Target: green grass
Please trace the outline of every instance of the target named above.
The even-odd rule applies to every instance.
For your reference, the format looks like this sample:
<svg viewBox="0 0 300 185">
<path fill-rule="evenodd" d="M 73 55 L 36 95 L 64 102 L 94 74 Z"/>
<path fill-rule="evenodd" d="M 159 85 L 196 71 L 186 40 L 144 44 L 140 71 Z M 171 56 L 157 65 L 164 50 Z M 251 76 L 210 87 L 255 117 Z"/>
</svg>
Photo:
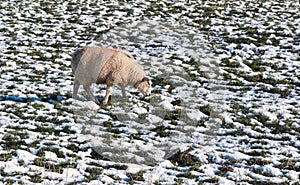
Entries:
<svg viewBox="0 0 300 185">
<path fill-rule="evenodd" d="M 156 127 L 152 129 L 151 130 L 151 131 L 156 132 L 156 136 L 162 137 L 166 137 L 170 136 L 170 132 L 171 128 L 167 126 L 166 128 L 164 125 L 161 125 Z"/>
<path fill-rule="evenodd" d="M 3 153 L 5 154 L 0 154 L 0 161 L 6 162 L 7 161 L 11 160 L 13 156 L 13 154 L 11 153 Z"/>
<path fill-rule="evenodd" d="M 14 149 L 20 149 L 22 145 L 25 145 L 25 142 L 22 140 L 21 140 L 19 136 L 15 135 L 12 133 L 7 133 L 3 136 L 2 140 L 3 148 L 7 150 Z"/>
<path fill-rule="evenodd" d="M 60 151 L 60 149 L 53 146 L 54 147 L 44 147 L 39 150 L 37 154 L 37 156 L 42 157 L 42 158 L 45 157 L 45 151 L 49 151 L 55 153 L 57 157 L 62 158 L 66 158 L 65 154 L 63 153 L 65 152 Z"/>
<path fill-rule="evenodd" d="M 202 162 L 195 156 L 188 153 L 194 149 L 190 148 L 184 151 L 179 151 L 175 153 L 175 154 L 168 158 L 168 160 L 169 160 L 177 166 L 186 167 L 184 166 L 196 167 L 200 167 L 202 164 Z"/>
<path fill-rule="evenodd" d="M 145 182 L 145 180 L 143 176 L 144 172 L 145 171 L 141 170 L 136 173 L 132 173 L 128 172 L 127 173 L 126 175 L 130 178 L 129 183 L 130 184 L 134 184 L 138 181 L 143 182 Z"/>
<path fill-rule="evenodd" d="M 96 180 L 103 172 L 103 169 L 101 168 L 93 167 L 89 167 L 84 171 L 90 174 L 88 176 L 87 174 L 86 181 L 89 182 L 92 180 Z"/>
<path fill-rule="evenodd" d="M 185 1 L 183 7 L 170 1 L 155 1 L 148 3 L 128 3 L 120 1 L 99 6 L 96 2 L 66 2 L 63 12 L 55 1 L 30 3 L 22 1 L 0 6 L 6 19 L 4 27 L 0 29 L 0 33 L 3 37 L 3 44 L 7 46 L 0 55 L 0 65 L 5 69 L 1 73 L 4 82 L 2 96 L 24 94 L 33 94 L 42 99 L 42 102 L 30 100 L 23 102 L 14 102 L 2 101 L 0 107 L 1 115 L 10 119 L 9 124 L 2 124 L 0 133 L 1 137 L 0 143 L 4 153 L 0 154 L 0 162 L 9 162 L 17 157 L 16 150 L 20 149 L 28 151 L 39 157 L 31 163 L 53 172 L 62 173 L 63 169 L 68 167 L 77 168 L 77 160 L 84 160 L 77 153 L 90 151 L 89 141 L 77 141 L 77 134 L 89 134 L 76 129 L 89 124 L 97 124 L 101 131 L 109 132 L 113 140 L 123 139 L 129 142 L 141 141 L 145 144 L 154 140 L 173 138 L 172 132 L 180 131 L 181 121 L 190 127 L 193 120 L 186 119 L 184 109 L 185 103 L 183 99 L 176 99 L 170 103 L 178 108 L 172 111 L 160 110 L 164 121 L 151 125 L 147 120 L 148 114 L 138 114 L 138 120 L 143 122 L 136 131 L 127 133 L 127 129 L 135 129 L 129 122 L 123 123 L 113 112 L 114 103 L 103 106 L 91 117 L 89 109 L 73 110 L 79 108 L 70 101 L 72 93 L 64 88 L 74 79 L 70 74 L 69 57 L 75 49 L 93 41 L 101 40 L 101 44 L 124 47 L 114 34 L 134 21 L 147 25 L 147 19 L 158 19 L 163 23 L 161 28 L 176 29 L 176 34 L 180 34 L 180 38 L 174 37 L 175 44 L 168 45 L 159 39 L 155 29 L 139 30 L 148 42 L 139 42 L 139 38 L 128 34 L 128 45 L 130 49 L 142 52 L 152 67 L 151 58 L 155 57 L 159 60 L 163 57 L 167 62 L 164 67 L 172 65 L 172 61 L 181 60 L 183 68 L 189 77 L 189 81 L 198 81 L 205 92 L 199 96 L 206 102 L 196 107 L 208 117 L 204 117 L 194 126 L 200 130 L 206 129 L 208 123 L 216 123 L 211 120 L 213 107 L 207 102 L 212 91 L 210 85 L 214 79 L 209 79 L 209 70 L 216 74 L 221 83 L 225 80 L 230 99 L 226 99 L 226 105 L 231 108 L 223 113 L 231 119 L 221 119 L 220 133 L 213 136 L 219 139 L 215 146 L 217 150 L 207 155 L 208 164 L 221 165 L 214 177 L 198 178 L 193 174 L 193 170 L 205 174 L 200 169 L 203 165 L 196 157 L 185 151 L 176 152 L 170 160 L 176 166 L 171 173 L 177 174 L 174 184 L 184 184 L 186 179 L 197 179 L 199 184 L 212 183 L 219 184 L 219 177 L 224 177 L 239 183 L 233 177 L 228 175 L 232 167 L 250 169 L 251 173 L 273 178 L 273 174 L 264 172 L 259 168 L 250 168 L 250 166 L 271 164 L 284 172 L 283 178 L 290 179 L 285 174 L 289 170 L 300 171 L 296 164 L 300 161 L 288 152 L 282 154 L 278 164 L 274 164 L 268 159 L 272 157 L 271 149 L 276 150 L 276 146 L 299 148 L 295 138 L 299 137 L 299 106 L 297 102 L 300 76 L 297 74 L 298 66 L 289 62 L 299 61 L 299 56 L 288 58 L 283 54 L 297 54 L 294 22 L 298 19 L 297 14 L 286 19 L 290 14 L 280 9 L 284 2 L 276 2 L 277 6 L 266 7 L 263 2 L 254 3 L 244 2 L 240 9 L 234 8 L 240 3 L 236 1 L 216 2 L 207 2 Z M 104 163 L 105 158 L 99 153 L 92 153 L 88 160 L 85 177 L 86 182 L 97 179 L 101 174 L 106 175 L 105 169 L 118 170 L 127 174 L 130 185 L 144 181 L 144 177 L 149 171 L 142 170 L 135 173 L 126 172 L 128 166 L 117 163 Z M 228 57 L 216 62 L 204 62 L 193 56 L 184 56 L 176 49 L 191 47 L 191 50 L 196 51 L 198 42 L 193 31 L 204 37 L 205 48 L 209 48 L 211 53 L 219 54 L 228 53 Z M 267 46 L 268 40 L 281 51 L 268 59 L 264 58 L 267 51 L 261 47 L 247 58 L 237 59 L 238 52 L 230 52 L 225 47 L 234 42 L 239 50 L 243 50 L 243 44 L 253 44 L 257 46 Z M 176 85 L 168 76 L 157 76 L 152 74 L 155 97 L 165 93 L 169 96 L 173 96 Z M 32 183 L 43 183 L 46 177 L 41 177 L 38 171 L 25 174 L 15 173 L 7 174 L 2 167 L 0 173 L 4 184 L 15 184 L 22 176 L 27 176 Z M 224 155 L 219 156 L 225 163 L 218 163 L 213 154 L 226 153 L 228 148 L 220 148 L 227 138 L 233 138 L 232 144 L 234 149 L 250 157 L 242 161 L 229 159 Z M 242 183 L 261 184 L 270 184 L 269 180 L 259 180 L 246 173 L 246 177 Z M 50 151 L 56 154 L 61 162 L 45 160 L 45 151 Z M 93 23 L 86 23 L 78 16 L 79 12 L 97 18 Z M 148 99 L 141 98 L 133 101 L 129 106 L 139 103 L 143 106 L 153 103 Z M 35 11 L 51 14 L 51 18 L 35 16 Z M 18 16 L 10 10 L 21 10 L 22 23 L 17 20 Z M 104 122 L 98 121 L 102 114 L 108 115 L 112 118 Z M 125 16 L 119 17 L 115 15 L 115 11 L 126 12 Z M 36 63 L 47 67 L 43 70 L 35 69 Z M 135 12 L 133 7 L 140 6 L 141 14 Z M 292 1 L 289 10 L 298 10 Z M 26 165 L 24 160 L 18 159 L 18 165 Z M 53 57 L 47 58 L 44 52 L 51 52 Z M 280 44 L 287 38 L 293 38 L 286 44 Z M 15 27 L 10 25 L 23 25 L 25 21 L 27 26 Z M 245 131 L 250 130 L 259 133 L 255 135 Z M 110 175 L 116 181 L 125 180 Z M 8 63 L 16 63 L 16 70 Z M 282 114 L 280 106 L 287 106 Z M 159 179 L 153 184 L 164 184 Z M 61 21 L 70 21 L 61 27 Z M 154 39 L 148 37 L 149 32 L 154 35 Z M 61 149 L 68 149 L 70 153 L 64 153 Z M 76 32 L 74 37 L 70 35 L 71 31 Z M 234 27 L 231 32 L 225 28 Z M 262 25 L 266 29 L 261 29 L 257 25 Z M 267 113 L 274 115 L 272 120 Z M 221 26 L 219 30 L 215 31 L 215 27 Z M 245 72 L 244 67 L 248 67 L 249 71 Z M 255 20 L 260 24 L 251 24 Z M 112 42 L 104 37 L 108 35 Z M 146 137 L 151 134 L 156 138 Z M 292 33 L 284 32 L 291 29 Z M 82 119 L 89 116 L 90 120 Z M 267 16 L 269 11 L 273 16 Z M 130 27 L 130 32 L 136 29 Z M 167 36 L 173 36 L 171 31 Z M 100 15 L 104 19 L 97 19 Z M 114 21 L 107 21 L 111 17 Z M 107 26 L 99 31 L 102 26 Z M 190 32 L 184 29 L 190 28 Z M 54 100 L 53 104 L 48 101 Z M 260 110 L 265 110 L 266 114 Z"/>
</svg>

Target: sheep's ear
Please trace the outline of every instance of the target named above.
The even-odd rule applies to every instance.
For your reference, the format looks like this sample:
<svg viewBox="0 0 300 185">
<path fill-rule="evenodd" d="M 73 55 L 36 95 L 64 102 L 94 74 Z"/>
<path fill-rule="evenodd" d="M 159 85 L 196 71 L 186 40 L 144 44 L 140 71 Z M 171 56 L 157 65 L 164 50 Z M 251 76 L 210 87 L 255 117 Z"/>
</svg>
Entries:
<svg viewBox="0 0 300 185">
<path fill-rule="evenodd" d="M 128 58 L 132 59 L 132 58 L 129 54 L 125 53 L 125 54 Z"/>
<path fill-rule="evenodd" d="M 148 77 L 144 77 L 142 80 L 142 82 L 146 82 L 145 81 L 150 85 L 150 79 Z"/>
<path fill-rule="evenodd" d="M 141 80 L 144 82 L 145 81 L 149 81 L 151 80 L 147 77 L 145 77 Z"/>
</svg>

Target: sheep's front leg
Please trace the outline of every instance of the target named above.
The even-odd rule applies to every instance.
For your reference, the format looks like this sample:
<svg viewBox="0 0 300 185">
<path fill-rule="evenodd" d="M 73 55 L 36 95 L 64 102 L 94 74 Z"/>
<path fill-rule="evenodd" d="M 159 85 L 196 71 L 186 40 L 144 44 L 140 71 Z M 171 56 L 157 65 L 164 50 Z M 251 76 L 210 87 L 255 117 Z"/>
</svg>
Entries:
<svg viewBox="0 0 300 185">
<path fill-rule="evenodd" d="M 104 99 L 102 103 L 105 105 L 106 103 L 107 105 L 108 99 L 112 89 L 112 85 L 107 85 L 105 98 Z"/>
<path fill-rule="evenodd" d="M 85 91 L 87 92 L 88 96 L 90 99 L 91 100 L 98 104 L 100 104 L 100 102 L 98 100 L 93 94 L 90 89 L 90 85 L 85 85 L 83 86 Z"/>
<path fill-rule="evenodd" d="M 73 91 L 72 97 L 73 99 L 77 99 L 78 90 L 80 86 L 79 82 L 76 80 L 74 80 Z"/>
</svg>

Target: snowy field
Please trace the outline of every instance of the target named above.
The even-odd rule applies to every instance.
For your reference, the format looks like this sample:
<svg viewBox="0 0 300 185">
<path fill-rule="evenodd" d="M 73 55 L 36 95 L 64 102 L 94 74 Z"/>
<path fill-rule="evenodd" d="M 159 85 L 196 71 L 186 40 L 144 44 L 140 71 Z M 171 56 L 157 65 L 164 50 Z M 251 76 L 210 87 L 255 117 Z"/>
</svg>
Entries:
<svg viewBox="0 0 300 185">
<path fill-rule="evenodd" d="M 197 1 L 114 1 L 28 0 L 5 0 L 0 6 L 0 184 L 171 184 L 299 184 L 300 164 L 300 63 L 300 1 Z M 84 90 L 80 89 L 79 100 L 72 99 L 73 78 L 70 63 L 74 50 L 87 45 L 94 45 L 124 49 L 131 52 L 153 81 L 153 93 L 150 99 L 145 98 L 134 89 L 127 88 L 128 99 L 121 98 L 121 90 L 115 86 L 109 104 L 99 106 L 87 100 Z M 101 100 L 105 93 L 105 85 L 93 85 L 93 91 Z"/>
</svg>

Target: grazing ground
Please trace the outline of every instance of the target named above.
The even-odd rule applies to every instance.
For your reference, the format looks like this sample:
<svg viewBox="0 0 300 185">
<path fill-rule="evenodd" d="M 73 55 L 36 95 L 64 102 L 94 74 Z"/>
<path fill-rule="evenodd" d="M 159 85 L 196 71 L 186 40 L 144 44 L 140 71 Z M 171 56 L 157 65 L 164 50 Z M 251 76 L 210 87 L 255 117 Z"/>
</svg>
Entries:
<svg viewBox="0 0 300 185">
<path fill-rule="evenodd" d="M 4 184 L 271 184 L 299 184 L 300 162 L 300 90 L 300 1 L 200 1 L 196 0 L 186 1 L 90 1 L 10 0 L 0 4 L 0 173 L 0 181 Z M 87 100 L 85 93 L 81 88 L 79 101 L 72 99 L 73 78 L 70 65 L 71 57 L 75 50 L 86 45 L 95 45 L 128 50 L 144 68 L 153 82 L 153 95 L 146 99 L 134 89 L 128 88 L 126 99 L 121 98 L 120 88 L 115 87 L 109 104 L 99 106 Z M 105 86 L 93 85 L 93 92 L 101 99 L 105 92 Z"/>
</svg>

